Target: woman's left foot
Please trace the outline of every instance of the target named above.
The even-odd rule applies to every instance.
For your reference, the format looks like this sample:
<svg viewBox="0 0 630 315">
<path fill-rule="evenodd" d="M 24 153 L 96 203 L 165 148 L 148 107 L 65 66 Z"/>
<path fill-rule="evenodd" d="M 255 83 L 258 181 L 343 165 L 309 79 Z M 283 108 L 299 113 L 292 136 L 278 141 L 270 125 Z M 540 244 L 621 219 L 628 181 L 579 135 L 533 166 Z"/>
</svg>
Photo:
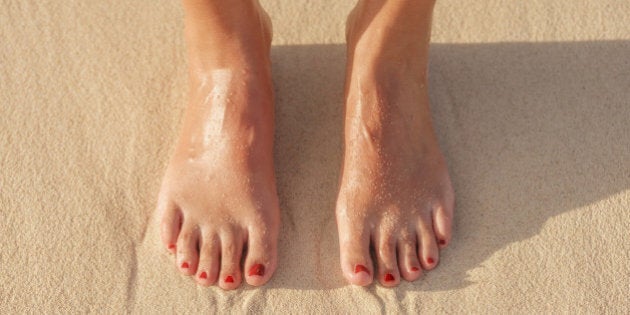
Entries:
<svg viewBox="0 0 630 315">
<path fill-rule="evenodd" d="M 396 286 L 402 278 L 409 281 L 417 280 L 424 270 L 434 269 L 439 260 L 439 250 L 450 242 L 454 203 L 454 194 L 445 161 L 437 142 L 431 122 L 426 75 L 428 37 L 431 9 L 399 6 L 376 8 L 366 3 L 360 3 L 348 20 L 348 70 L 346 85 L 345 152 L 336 212 L 340 244 L 341 264 L 344 275 L 351 284 L 367 285 L 376 277 L 383 286 Z M 428 11 L 429 16 L 424 18 L 429 25 L 415 26 L 414 33 L 401 31 L 395 27 L 404 23 L 404 17 L 414 13 L 414 9 Z M 374 248 L 377 269 L 375 271 L 369 248 Z M 427 39 L 420 38 L 422 27 L 426 27 Z M 414 30 L 410 25 L 402 25 L 403 29 Z M 412 16 L 418 21 L 422 21 L 422 16 Z"/>
</svg>

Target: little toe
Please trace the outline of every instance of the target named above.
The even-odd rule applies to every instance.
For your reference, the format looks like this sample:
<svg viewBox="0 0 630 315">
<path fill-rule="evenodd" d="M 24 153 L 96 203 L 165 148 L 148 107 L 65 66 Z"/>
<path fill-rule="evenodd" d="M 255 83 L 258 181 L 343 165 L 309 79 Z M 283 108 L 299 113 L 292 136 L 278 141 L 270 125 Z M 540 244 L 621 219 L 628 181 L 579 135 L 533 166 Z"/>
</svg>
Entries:
<svg viewBox="0 0 630 315">
<path fill-rule="evenodd" d="M 430 217 L 425 217 L 420 220 L 419 227 L 419 245 L 418 256 L 423 268 L 426 270 L 430 270 L 434 268 L 437 264 L 439 259 L 439 252 L 437 244 Z"/>
<path fill-rule="evenodd" d="M 432 213 L 433 219 L 433 228 L 438 245 L 440 249 L 446 247 L 450 242 L 452 235 L 452 228 L 453 208 L 452 204 L 447 207 L 440 205 L 435 207 Z"/>
<path fill-rule="evenodd" d="M 396 251 L 396 245 L 394 239 L 389 235 L 379 237 L 377 235 L 377 244 L 379 244 L 376 252 L 379 274 L 379 281 L 383 286 L 390 287 L 397 286 L 400 282 L 400 274 L 398 269 L 398 265 Z"/>
<path fill-rule="evenodd" d="M 254 286 L 259 286 L 265 284 L 273 274 L 276 268 L 277 262 L 276 258 L 277 244 L 277 235 L 271 235 L 266 231 L 262 231 L 258 229 L 251 229 L 249 233 L 247 256 L 244 265 L 245 278 L 247 283 Z"/>
<path fill-rule="evenodd" d="M 200 257 L 196 275 L 196 281 L 201 285 L 208 286 L 216 282 L 220 268 L 220 244 L 218 236 L 212 232 L 202 237 L 200 247 Z"/>
<path fill-rule="evenodd" d="M 197 226 L 188 225 L 190 226 L 183 226 L 177 242 L 177 259 L 176 259 L 179 270 L 186 275 L 191 275 L 195 274 L 197 267 L 199 255 L 198 249 L 199 231 Z"/>
<path fill-rule="evenodd" d="M 415 239 L 404 238 L 398 241 L 398 264 L 399 268 L 402 278 L 408 281 L 414 281 L 418 279 L 422 274 L 422 270 L 420 262 L 418 260 L 417 247 L 417 243 Z"/>
<path fill-rule="evenodd" d="M 373 265 L 369 250 L 370 242 L 370 236 L 363 224 L 359 229 L 357 224 L 338 224 L 339 230 L 341 267 L 344 275 L 348 282 L 355 285 L 364 286 L 369 285 L 373 279 Z"/>
<path fill-rule="evenodd" d="M 181 214 L 179 210 L 173 205 L 167 202 L 160 201 L 161 204 L 158 205 L 158 213 L 162 213 L 161 232 L 161 238 L 163 243 L 167 250 L 173 254 L 177 253 L 176 252 L 176 245 L 180 230 L 181 226 Z"/>
<path fill-rule="evenodd" d="M 225 290 L 231 290 L 239 287 L 242 279 L 240 269 L 240 264 L 243 248 L 243 237 L 234 230 L 231 230 L 220 234 L 221 242 L 221 269 L 219 273 L 218 285 Z"/>
</svg>

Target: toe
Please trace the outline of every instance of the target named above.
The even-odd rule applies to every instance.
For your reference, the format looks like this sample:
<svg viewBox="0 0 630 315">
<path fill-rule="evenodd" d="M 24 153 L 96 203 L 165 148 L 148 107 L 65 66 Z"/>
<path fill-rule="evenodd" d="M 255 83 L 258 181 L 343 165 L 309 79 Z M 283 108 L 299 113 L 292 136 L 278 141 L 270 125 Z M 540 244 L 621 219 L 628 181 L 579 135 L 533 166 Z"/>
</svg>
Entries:
<svg viewBox="0 0 630 315">
<path fill-rule="evenodd" d="M 404 237 L 399 240 L 398 245 L 398 264 L 401 275 L 405 280 L 410 281 L 414 281 L 418 279 L 422 274 L 422 270 L 421 265 L 418 260 L 417 247 L 417 243 L 415 238 Z"/>
<path fill-rule="evenodd" d="M 437 264 L 439 259 L 439 252 L 434 232 L 433 231 L 432 222 L 430 217 L 428 216 L 421 218 L 418 230 L 419 238 L 419 247 L 418 254 L 420 262 L 425 270 L 430 270 L 434 268 Z"/>
<path fill-rule="evenodd" d="M 453 214 L 453 208 L 452 204 L 446 207 L 442 204 L 435 207 L 432 213 L 433 217 L 433 227 L 439 248 L 443 248 L 447 246 L 450 242 L 452 234 L 451 235 L 451 230 Z"/>
<path fill-rule="evenodd" d="M 370 235 L 365 225 L 361 224 L 341 223 L 338 226 L 339 233 L 341 266 L 344 276 L 350 284 L 365 286 L 372 282 L 373 273 L 373 264 L 370 255 L 369 247 L 370 245 Z"/>
<path fill-rule="evenodd" d="M 211 233 L 204 233 L 200 243 L 200 256 L 196 274 L 196 280 L 200 285 L 208 286 L 216 282 L 220 268 L 220 243 L 218 235 Z"/>
<path fill-rule="evenodd" d="M 180 230 L 181 226 L 181 213 L 174 205 L 169 202 L 164 201 L 160 201 L 158 205 L 158 213 L 161 213 L 162 217 L 161 226 L 161 238 L 164 245 L 170 253 L 176 253 L 176 245 Z"/>
<path fill-rule="evenodd" d="M 384 235 L 376 236 L 378 246 L 376 252 L 376 256 L 378 267 L 379 281 L 383 286 L 390 287 L 397 286 L 400 281 L 400 274 L 398 268 L 396 249 L 396 244 L 394 238 L 390 234 Z"/>
<path fill-rule="evenodd" d="M 252 228 L 248 234 L 248 245 L 247 256 L 244 265 L 245 280 L 249 285 L 258 286 L 265 284 L 270 278 L 275 271 L 277 262 L 276 258 L 277 244 L 277 235 L 274 235 L 268 231 L 263 229 Z"/>
<path fill-rule="evenodd" d="M 177 265 L 181 272 L 186 275 L 191 275 L 195 274 L 198 262 L 199 254 L 198 250 L 199 238 L 199 230 L 197 226 L 188 225 L 184 225 L 177 241 Z"/>
<path fill-rule="evenodd" d="M 235 289 L 240 285 L 241 281 L 240 263 L 243 247 L 243 238 L 241 234 L 236 232 L 236 229 L 229 230 L 220 234 L 221 241 L 221 268 L 219 275 L 218 283 L 221 288 L 228 290 Z"/>
</svg>

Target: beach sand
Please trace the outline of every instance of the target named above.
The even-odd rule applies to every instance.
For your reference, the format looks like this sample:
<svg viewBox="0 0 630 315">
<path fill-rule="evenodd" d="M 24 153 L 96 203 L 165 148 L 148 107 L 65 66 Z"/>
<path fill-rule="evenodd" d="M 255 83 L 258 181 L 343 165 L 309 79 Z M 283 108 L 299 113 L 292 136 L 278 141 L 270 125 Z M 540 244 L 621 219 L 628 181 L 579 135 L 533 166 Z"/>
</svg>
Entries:
<svg viewBox="0 0 630 315">
<path fill-rule="evenodd" d="M 625 0 L 503 1 L 439 0 L 436 7 L 430 62 L 430 89 L 435 125 L 455 186 L 457 202 L 452 245 L 441 253 L 440 266 L 417 281 L 389 289 L 376 285 L 363 288 L 346 285 L 340 271 L 334 207 L 342 152 L 343 83 L 345 62 L 344 23 L 353 1 L 318 0 L 262 1 L 274 21 L 273 73 L 276 95 L 275 159 L 282 218 L 278 269 L 269 284 L 261 288 L 245 286 L 232 292 L 197 286 L 191 278 L 180 275 L 171 256 L 162 248 L 153 211 L 160 182 L 177 135 L 187 95 L 185 46 L 182 36 L 182 11 L 178 1 L 84 1 L 4 1 L 0 9 L 0 236 L 0 313 L 189 313 L 212 312 L 253 313 L 630 313 L 630 2 Z"/>
</svg>

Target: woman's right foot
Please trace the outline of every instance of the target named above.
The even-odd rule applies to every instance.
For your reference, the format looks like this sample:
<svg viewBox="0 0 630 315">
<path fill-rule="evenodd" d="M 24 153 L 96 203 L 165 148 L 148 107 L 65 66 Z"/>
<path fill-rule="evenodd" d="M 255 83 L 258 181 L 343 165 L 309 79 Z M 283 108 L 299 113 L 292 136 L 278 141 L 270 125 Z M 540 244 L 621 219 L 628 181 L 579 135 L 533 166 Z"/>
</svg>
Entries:
<svg viewBox="0 0 630 315">
<path fill-rule="evenodd" d="M 190 98 L 177 147 L 168 167 L 160 190 L 157 210 L 162 219 L 161 232 L 164 245 L 170 252 L 176 254 L 176 266 L 182 274 L 192 276 L 201 285 L 217 284 L 223 289 L 235 289 L 243 281 L 256 286 L 266 283 L 275 271 L 277 259 L 277 241 L 280 219 L 273 164 L 273 97 L 269 58 L 271 38 L 271 25 L 268 17 L 258 3 L 250 1 L 216 1 L 184 0 L 186 35 L 189 56 Z"/>
</svg>

